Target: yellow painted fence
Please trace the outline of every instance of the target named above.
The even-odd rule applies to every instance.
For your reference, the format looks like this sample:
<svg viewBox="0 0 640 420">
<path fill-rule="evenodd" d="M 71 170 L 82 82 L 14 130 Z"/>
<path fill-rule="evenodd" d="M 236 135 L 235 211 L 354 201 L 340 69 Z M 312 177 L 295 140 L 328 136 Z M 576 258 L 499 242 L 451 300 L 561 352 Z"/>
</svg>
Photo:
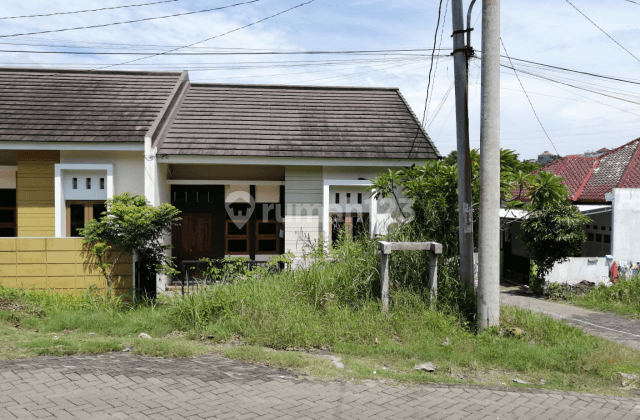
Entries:
<svg viewBox="0 0 640 420">
<path fill-rule="evenodd" d="M 82 238 L 0 238 L 0 284 L 5 287 L 22 288 L 36 290 L 53 290 L 61 292 L 82 293 L 92 285 L 102 289 L 106 289 L 106 281 L 93 261 L 88 246 L 82 243 Z M 133 282 L 133 264 L 130 256 L 122 256 L 115 268 L 114 289 L 121 292 L 131 289 Z"/>
</svg>

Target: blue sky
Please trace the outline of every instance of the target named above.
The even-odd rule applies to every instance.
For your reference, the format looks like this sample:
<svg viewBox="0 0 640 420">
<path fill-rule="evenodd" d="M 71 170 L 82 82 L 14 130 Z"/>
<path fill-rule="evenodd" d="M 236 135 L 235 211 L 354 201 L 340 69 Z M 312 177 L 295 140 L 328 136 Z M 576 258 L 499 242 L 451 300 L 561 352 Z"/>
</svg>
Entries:
<svg viewBox="0 0 640 420">
<path fill-rule="evenodd" d="M 524 158 L 532 158 L 542 151 L 557 149 L 561 155 L 574 154 L 602 147 L 617 147 L 640 136 L 640 85 L 528 67 L 519 64 L 521 80 L 551 140 L 545 136 L 512 70 L 504 69 L 501 78 L 501 137 L 503 147 L 516 150 Z M 439 1 L 389 0 L 315 0 L 314 2 L 272 19 L 201 44 L 181 52 L 260 51 L 363 50 L 432 48 Z M 582 16 L 565 0 L 512 0 L 502 2 L 502 37 L 511 57 L 634 81 L 639 80 L 640 58 L 640 4 L 627 0 L 569 0 L 630 52 L 625 51 Z M 142 60 L 112 69 L 189 69 L 192 80 L 209 82 L 376 86 L 398 86 L 420 118 L 424 111 L 430 56 L 418 55 L 381 54 L 377 55 L 288 56 L 254 55 L 163 56 Z M 14 37 L 2 37 L 2 50 L 59 51 L 160 52 L 172 46 L 182 46 L 224 33 L 300 4 L 306 0 L 262 0 L 220 11 L 99 28 Z M 0 36 L 101 24 L 169 15 L 240 3 L 247 0 L 223 0 L 209 1 L 179 0 L 161 4 L 104 11 L 33 18 L 0 20 Z M 455 147 L 455 114 L 453 110 L 453 92 L 447 95 L 453 81 L 452 62 L 444 50 L 432 78 L 433 91 L 427 116 L 428 131 L 442 153 L 446 154 Z M 92 68 L 119 63 L 144 56 L 66 55 L 3 52 L 2 66 L 30 66 Z M 155 2 L 161 0 L 30 0 L 3 2 L 2 17 L 41 14 Z M 479 147 L 479 60 L 471 62 L 470 91 L 471 147 Z M 442 18 L 447 9 L 441 48 L 451 49 L 450 4 L 443 0 Z M 481 4 L 479 0 L 474 10 L 473 46 L 481 50 Z M 540 79 L 540 75 L 553 78 L 556 82 Z"/>
</svg>

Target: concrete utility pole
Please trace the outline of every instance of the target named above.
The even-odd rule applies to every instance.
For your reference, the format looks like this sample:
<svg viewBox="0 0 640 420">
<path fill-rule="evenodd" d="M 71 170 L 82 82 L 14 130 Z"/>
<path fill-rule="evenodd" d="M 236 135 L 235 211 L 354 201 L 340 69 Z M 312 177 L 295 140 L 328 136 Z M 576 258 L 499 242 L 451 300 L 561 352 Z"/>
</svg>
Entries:
<svg viewBox="0 0 640 420">
<path fill-rule="evenodd" d="M 471 182 L 471 169 L 469 141 L 468 94 L 468 51 L 465 45 L 465 33 L 462 0 L 452 0 L 452 7 L 454 72 L 455 77 L 456 111 L 458 192 L 459 224 L 460 274 L 460 279 L 463 284 L 469 287 L 474 287 L 474 268 L 473 253 L 474 249 L 473 232 L 473 216 Z"/>
<path fill-rule="evenodd" d="M 500 221 L 499 217 L 500 203 L 500 0 L 482 0 L 482 44 L 481 87 L 481 125 L 480 178 L 479 273 L 477 318 L 481 330 L 499 325 L 500 309 L 499 305 L 500 245 Z"/>
</svg>

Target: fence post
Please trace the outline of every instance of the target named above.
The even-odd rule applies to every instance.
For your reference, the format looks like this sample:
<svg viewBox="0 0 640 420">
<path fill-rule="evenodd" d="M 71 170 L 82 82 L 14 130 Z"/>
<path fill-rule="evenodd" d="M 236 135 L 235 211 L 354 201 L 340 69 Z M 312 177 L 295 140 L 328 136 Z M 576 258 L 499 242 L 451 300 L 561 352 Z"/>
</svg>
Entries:
<svg viewBox="0 0 640 420">
<path fill-rule="evenodd" d="M 389 260 L 390 254 L 386 254 L 381 250 L 381 293 L 382 307 L 384 311 L 387 311 L 389 306 Z"/>
<path fill-rule="evenodd" d="M 391 242 L 379 241 L 378 246 L 381 256 L 381 269 L 380 273 L 382 310 L 387 311 L 389 306 L 389 260 L 393 250 L 429 251 L 429 281 L 430 297 L 431 303 L 435 303 L 437 296 L 437 255 L 442 253 L 443 249 L 442 244 L 435 242 Z"/>
<path fill-rule="evenodd" d="M 437 299 L 437 255 L 434 249 L 429 250 L 429 280 L 430 296 L 431 304 L 435 303 Z"/>
<path fill-rule="evenodd" d="M 381 269 L 380 273 L 381 289 L 381 293 L 382 309 L 387 312 L 389 305 L 389 261 L 392 249 L 391 248 L 391 243 L 382 241 L 378 241 L 378 246 L 381 256 Z"/>
</svg>

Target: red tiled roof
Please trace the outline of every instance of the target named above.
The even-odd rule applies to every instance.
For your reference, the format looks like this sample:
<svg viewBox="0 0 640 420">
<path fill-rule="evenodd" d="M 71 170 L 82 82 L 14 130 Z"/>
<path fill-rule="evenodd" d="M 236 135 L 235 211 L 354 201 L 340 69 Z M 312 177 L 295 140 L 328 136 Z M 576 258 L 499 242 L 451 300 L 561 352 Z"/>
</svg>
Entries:
<svg viewBox="0 0 640 420">
<path fill-rule="evenodd" d="M 631 142 L 598 157 L 569 156 L 560 159 L 540 169 L 546 171 L 551 172 L 565 179 L 563 183 L 569 188 L 571 200 L 575 202 L 606 202 L 605 194 L 610 193 L 613 188 L 640 188 L 640 138 Z"/>
</svg>

